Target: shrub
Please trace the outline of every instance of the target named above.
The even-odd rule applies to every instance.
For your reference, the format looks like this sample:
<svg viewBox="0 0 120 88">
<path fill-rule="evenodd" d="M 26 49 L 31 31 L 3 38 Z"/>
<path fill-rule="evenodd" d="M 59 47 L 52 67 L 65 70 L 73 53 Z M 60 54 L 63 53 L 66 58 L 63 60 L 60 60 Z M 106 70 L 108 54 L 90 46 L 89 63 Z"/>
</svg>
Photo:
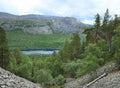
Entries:
<svg viewBox="0 0 120 88">
<path fill-rule="evenodd" d="M 65 81 L 64 77 L 60 74 L 61 75 L 58 75 L 55 79 L 56 84 L 58 85 L 62 85 Z"/>
<path fill-rule="evenodd" d="M 53 78 L 49 70 L 43 69 L 39 70 L 37 70 L 36 73 L 35 73 L 33 78 L 35 82 L 45 84 L 49 84 L 50 82 Z"/>
<path fill-rule="evenodd" d="M 114 56 L 117 68 L 120 70 L 120 50 L 116 52 Z"/>
<path fill-rule="evenodd" d="M 66 77 L 75 77 L 76 72 L 79 67 L 80 69 L 81 63 L 73 61 L 72 62 L 66 63 L 65 62 L 62 66 L 62 68 Z"/>
<path fill-rule="evenodd" d="M 99 67 L 99 65 L 96 60 L 97 60 L 97 58 L 91 54 L 87 56 L 83 62 L 83 64 L 81 68 L 77 69 L 76 76 L 77 77 L 79 77 L 86 74 L 91 72 L 95 70 Z"/>
</svg>

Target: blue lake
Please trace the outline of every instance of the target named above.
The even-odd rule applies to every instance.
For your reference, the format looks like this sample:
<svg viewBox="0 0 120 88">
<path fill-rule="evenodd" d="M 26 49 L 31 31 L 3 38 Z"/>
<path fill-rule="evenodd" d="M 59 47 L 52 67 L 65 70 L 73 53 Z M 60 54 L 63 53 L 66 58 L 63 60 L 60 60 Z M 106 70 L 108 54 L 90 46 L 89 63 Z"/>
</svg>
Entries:
<svg viewBox="0 0 120 88">
<path fill-rule="evenodd" d="M 25 54 L 29 55 L 32 54 L 44 54 L 48 55 L 49 54 L 53 54 L 54 52 L 58 53 L 60 51 L 58 50 L 22 50 L 22 53 Z"/>
</svg>

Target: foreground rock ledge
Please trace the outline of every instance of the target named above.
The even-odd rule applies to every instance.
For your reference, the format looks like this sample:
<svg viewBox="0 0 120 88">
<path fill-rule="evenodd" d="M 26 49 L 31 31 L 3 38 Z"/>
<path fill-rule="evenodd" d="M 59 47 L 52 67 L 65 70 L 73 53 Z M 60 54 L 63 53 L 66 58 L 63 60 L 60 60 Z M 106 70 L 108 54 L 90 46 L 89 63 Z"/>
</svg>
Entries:
<svg viewBox="0 0 120 88">
<path fill-rule="evenodd" d="M 99 80 L 93 84 L 86 88 L 120 88 L 120 71 L 118 72 L 107 74 L 109 75 Z"/>
<path fill-rule="evenodd" d="M 4 70 L 5 69 L 0 68 L 0 88 L 43 88 L 39 86 L 41 85 L 38 85 L 27 80 L 23 78 L 17 76 L 13 74 L 8 71 Z"/>
</svg>

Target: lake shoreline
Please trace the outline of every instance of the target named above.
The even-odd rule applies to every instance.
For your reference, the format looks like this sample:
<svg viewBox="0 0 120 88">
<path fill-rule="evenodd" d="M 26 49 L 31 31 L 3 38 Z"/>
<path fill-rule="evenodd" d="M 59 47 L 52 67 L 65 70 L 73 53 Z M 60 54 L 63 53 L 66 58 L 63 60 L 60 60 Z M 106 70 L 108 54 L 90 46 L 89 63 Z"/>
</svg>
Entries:
<svg viewBox="0 0 120 88">
<path fill-rule="evenodd" d="M 59 50 L 61 49 L 59 49 L 23 49 L 20 51 L 40 51 L 38 50 L 49 51 Z"/>
</svg>

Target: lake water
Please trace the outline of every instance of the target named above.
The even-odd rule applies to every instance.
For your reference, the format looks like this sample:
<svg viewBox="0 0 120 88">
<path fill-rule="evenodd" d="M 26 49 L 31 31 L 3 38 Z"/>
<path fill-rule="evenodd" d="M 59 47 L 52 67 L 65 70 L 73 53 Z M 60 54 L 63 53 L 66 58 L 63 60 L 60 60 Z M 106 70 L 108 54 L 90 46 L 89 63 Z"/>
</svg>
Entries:
<svg viewBox="0 0 120 88">
<path fill-rule="evenodd" d="M 22 53 L 25 54 L 29 55 L 32 54 L 44 54 L 48 55 L 49 54 L 53 54 L 54 52 L 58 53 L 60 51 L 58 50 L 23 50 Z"/>
</svg>

